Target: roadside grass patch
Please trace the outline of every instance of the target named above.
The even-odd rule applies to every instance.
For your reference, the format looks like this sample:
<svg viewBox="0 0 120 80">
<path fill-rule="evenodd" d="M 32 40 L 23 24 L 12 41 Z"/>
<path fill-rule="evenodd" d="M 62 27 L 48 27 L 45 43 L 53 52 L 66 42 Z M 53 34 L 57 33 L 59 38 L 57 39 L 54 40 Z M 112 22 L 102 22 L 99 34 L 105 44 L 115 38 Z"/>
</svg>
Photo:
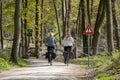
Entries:
<svg viewBox="0 0 120 80">
<path fill-rule="evenodd" d="M 10 56 L 10 51 L 5 51 L 3 50 L 0 55 L 0 72 L 5 71 L 3 70 L 7 70 L 19 67 L 23 67 L 27 66 L 27 63 L 21 58 L 19 58 L 18 63 L 18 65 L 16 65 L 10 61 L 9 62 Z"/>
<path fill-rule="evenodd" d="M 11 68 L 11 65 L 7 62 L 9 61 L 4 60 L 6 59 L 0 58 L 0 72 L 4 70 L 7 70 Z"/>
<path fill-rule="evenodd" d="M 117 51 L 111 54 L 113 55 L 110 55 L 110 53 L 106 51 L 105 51 L 100 55 L 98 55 L 90 56 L 90 65 L 93 69 L 94 67 L 95 73 L 94 80 L 116 80 L 114 79 L 119 80 L 120 79 L 119 75 L 120 77 L 120 52 L 117 52 Z M 88 63 L 88 57 L 82 57 L 84 58 L 79 58 L 71 60 L 72 63 L 80 65 L 87 67 Z"/>
<path fill-rule="evenodd" d="M 27 66 L 28 65 L 27 62 L 26 62 L 22 59 L 20 58 L 18 62 L 18 66 L 23 67 Z"/>
<path fill-rule="evenodd" d="M 104 73 L 99 73 L 97 76 L 97 78 L 96 76 L 94 80 L 115 80 L 117 76 L 118 78 L 118 75 L 111 75 Z"/>
<path fill-rule="evenodd" d="M 88 57 L 87 56 L 85 57 L 78 58 L 71 60 L 71 63 L 81 65 L 87 67 L 88 65 Z M 90 66 L 94 67 L 92 66 L 95 65 L 96 61 L 98 61 L 98 57 L 97 59 L 96 56 L 90 56 Z"/>
<path fill-rule="evenodd" d="M 118 76 L 120 73 L 120 52 L 117 52 L 117 51 L 113 53 L 112 54 L 111 56 L 110 53 L 109 53 L 105 51 L 99 58 L 99 60 L 95 65 L 96 70 L 95 68 L 96 73 L 96 77 L 95 80 L 98 80 L 96 79 L 101 80 L 113 80 L 118 78 L 117 74 Z"/>
</svg>

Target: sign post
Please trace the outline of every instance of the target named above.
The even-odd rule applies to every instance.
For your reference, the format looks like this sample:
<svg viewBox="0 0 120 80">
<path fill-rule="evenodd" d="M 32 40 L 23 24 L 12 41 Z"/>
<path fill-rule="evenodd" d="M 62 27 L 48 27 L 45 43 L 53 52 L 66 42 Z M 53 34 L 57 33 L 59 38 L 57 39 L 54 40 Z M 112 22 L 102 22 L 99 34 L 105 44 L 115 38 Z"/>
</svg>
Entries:
<svg viewBox="0 0 120 80">
<path fill-rule="evenodd" d="M 87 34 L 88 36 L 88 68 L 90 65 L 90 35 L 94 34 L 94 32 L 90 24 L 88 24 L 85 29 L 83 33 L 83 34 Z"/>
</svg>

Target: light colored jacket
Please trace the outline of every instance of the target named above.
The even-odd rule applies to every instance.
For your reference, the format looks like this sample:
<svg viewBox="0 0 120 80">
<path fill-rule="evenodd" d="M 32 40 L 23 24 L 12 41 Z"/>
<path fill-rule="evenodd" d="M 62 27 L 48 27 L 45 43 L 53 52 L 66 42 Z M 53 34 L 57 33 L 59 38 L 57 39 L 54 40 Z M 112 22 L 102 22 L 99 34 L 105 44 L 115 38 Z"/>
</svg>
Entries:
<svg viewBox="0 0 120 80">
<path fill-rule="evenodd" d="M 71 37 L 67 39 L 65 37 L 62 41 L 62 45 L 65 46 L 73 46 L 75 43 L 73 38 Z"/>
</svg>

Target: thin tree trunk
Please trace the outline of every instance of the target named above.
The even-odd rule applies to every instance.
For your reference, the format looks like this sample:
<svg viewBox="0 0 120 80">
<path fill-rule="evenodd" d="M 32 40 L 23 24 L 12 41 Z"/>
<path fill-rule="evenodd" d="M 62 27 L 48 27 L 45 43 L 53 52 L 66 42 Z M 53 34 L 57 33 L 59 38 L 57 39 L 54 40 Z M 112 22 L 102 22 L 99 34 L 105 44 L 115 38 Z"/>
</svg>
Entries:
<svg viewBox="0 0 120 80">
<path fill-rule="evenodd" d="M 2 0 L 0 0 L 0 39 L 1 43 L 0 46 L 1 44 L 1 49 L 3 49 L 3 40 L 2 27 Z"/>
<path fill-rule="evenodd" d="M 62 17 L 63 25 L 62 30 L 63 34 L 62 32 L 63 36 L 61 37 L 64 38 L 66 34 L 67 29 L 66 31 L 67 27 L 66 29 L 66 0 L 61 0 L 62 4 Z"/>
<path fill-rule="evenodd" d="M 91 0 L 91 15 L 92 17 L 93 9 L 94 0 Z"/>
<path fill-rule="evenodd" d="M 100 0 L 98 11 L 98 12 L 95 25 L 93 38 L 92 42 L 93 54 L 97 54 L 98 52 L 98 46 L 100 31 L 99 33 L 100 29 L 100 28 L 104 19 L 105 13 L 105 1 L 104 0 Z"/>
<path fill-rule="evenodd" d="M 89 3 L 90 5 L 90 0 L 87 0 L 86 4 L 87 2 L 87 9 L 88 21 L 91 26 L 91 16 L 90 7 Z M 92 44 L 91 40 L 92 42 L 91 38 L 92 39 L 90 34 L 90 45 L 91 47 L 91 42 Z"/>
<path fill-rule="evenodd" d="M 23 30 L 24 34 L 24 36 L 23 34 L 24 38 L 22 42 L 23 44 L 23 49 L 24 47 L 23 52 L 24 52 L 22 57 L 24 58 L 28 58 L 27 49 L 28 51 L 28 46 L 27 41 L 28 43 L 27 36 L 27 12 L 24 13 L 23 25 L 24 29 L 23 28 L 24 32 Z M 26 9 L 27 9 L 28 5 L 28 0 L 23 0 L 23 8 Z"/>
<path fill-rule="evenodd" d="M 113 34 L 113 28 L 112 17 L 112 13 L 111 0 L 106 0 L 106 9 L 107 7 L 106 11 L 107 25 L 107 38 L 108 52 L 110 52 L 111 53 L 115 51 L 114 47 Z"/>
<path fill-rule="evenodd" d="M 40 46 L 44 45 L 43 44 L 43 8 L 44 0 L 41 0 L 41 42 Z"/>
<path fill-rule="evenodd" d="M 81 0 L 79 2 L 78 14 L 76 24 L 76 51 L 77 51 L 78 47 L 78 46 L 80 43 L 80 37 L 82 36 L 80 36 L 82 32 L 81 31 L 80 20 L 81 20 L 80 16 L 81 8 Z M 75 57 L 77 58 L 78 57 L 77 52 L 75 53 L 76 54 Z"/>
<path fill-rule="evenodd" d="M 81 24 L 82 28 L 82 33 L 84 31 L 85 27 L 85 1 L 83 0 L 81 0 L 81 7 L 82 19 L 81 23 L 82 22 Z M 87 36 L 85 35 L 83 35 L 83 52 L 85 53 L 89 53 L 86 51 L 88 51 L 87 38 Z"/>
<path fill-rule="evenodd" d="M 57 9 L 55 3 L 55 1 L 53 0 L 55 12 L 56 16 L 57 26 L 58 26 L 59 38 L 60 41 L 59 42 L 61 45 L 61 31 L 59 22 L 58 17 Z"/>
<path fill-rule="evenodd" d="M 16 64 L 18 64 L 18 57 L 19 49 L 20 37 L 21 33 L 20 35 L 21 31 L 21 10 L 22 0 L 15 0 L 15 8 L 14 21 L 14 36 L 12 50 L 10 60 L 11 61 Z"/>
<path fill-rule="evenodd" d="M 70 24 L 70 19 L 71 7 L 71 0 L 68 0 L 68 4 L 67 13 L 67 32 L 70 33 L 70 27 L 71 29 Z"/>
<path fill-rule="evenodd" d="M 117 43 L 117 49 L 120 49 L 120 39 L 119 36 L 120 38 L 119 34 L 119 30 L 118 27 L 119 29 L 118 21 L 116 15 L 116 11 L 115 7 L 116 3 L 116 0 L 112 0 L 113 5 L 112 6 L 112 10 L 113 22 L 115 30 L 115 35 Z"/>
<path fill-rule="evenodd" d="M 87 0 L 87 12 L 89 24 L 91 25 L 91 16 L 90 8 L 89 4 L 90 2 L 91 1 Z"/>
<path fill-rule="evenodd" d="M 24 32 L 24 28 L 23 19 L 21 19 L 21 35 L 22 45 L 21 43 L 22 49 L 22 58 L 26 57 L 25 56 L 25 44 L 23 43 L 25 43 L 24 39 L 25 41 L 24 35 L 25 37 Z"/>
<path fill-rule="evenodd" d="M 38 42 L 39 44 L 38 31 L 38 0 L 36 0 L 36 7 L 35 20 L 35 54 L 36 58 L 39 58 L 39 50 L 38 52 L 39 48 L 39 46 Z"/>
</svg>

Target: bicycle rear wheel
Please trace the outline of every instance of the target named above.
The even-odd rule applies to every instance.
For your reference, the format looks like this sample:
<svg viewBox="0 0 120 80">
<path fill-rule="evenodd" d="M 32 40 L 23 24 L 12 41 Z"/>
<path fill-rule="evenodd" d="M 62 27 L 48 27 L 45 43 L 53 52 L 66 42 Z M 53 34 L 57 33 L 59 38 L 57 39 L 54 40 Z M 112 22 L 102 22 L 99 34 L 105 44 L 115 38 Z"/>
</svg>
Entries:
<svg viewBox="0 0 120 80">
<path fill-rule="evenodd" d="M 66 64 L 68 67 L 69 63 L 69 53 L 67 53 L 66 60 Z"/>
<path fill-rule="evenodd" d="M 48 61 L 52 67 L 52 54 L 50 52 L 49 56 Z"/>
</svg>

